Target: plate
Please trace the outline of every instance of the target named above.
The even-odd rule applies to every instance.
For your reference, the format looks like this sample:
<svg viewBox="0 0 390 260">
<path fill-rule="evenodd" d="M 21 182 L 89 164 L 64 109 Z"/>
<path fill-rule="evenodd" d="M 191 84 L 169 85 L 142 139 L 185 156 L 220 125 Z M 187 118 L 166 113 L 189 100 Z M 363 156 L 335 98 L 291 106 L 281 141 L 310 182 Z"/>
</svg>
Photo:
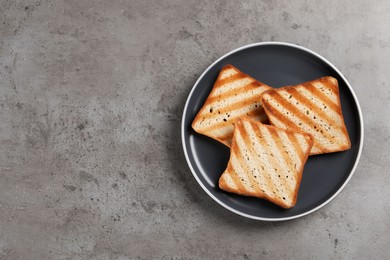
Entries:
<svg viewBox="0 0 390 260">
<path fill-rule="evenodd" d="M 225 208 L 235 213 L 248 218 L 266 221 L 280 221 L 293 219 L 307 215 L 324 206 L 337 196 L 346 185 L 352 176 L 357 166 L 362 150 L 364 132 L 362 114 L 357 98 L 352 88 L 346 79 L 336 67 L 320 55 L 306 48 L 292 44 L 279 42 L 263 42 L 243 46 L 226 54 L 217 60 L 207 68 L 195 83 L 187 99 L 183 113 L 181 129 L 182 144 L 187 163 L 196 180 L 208 195 Z M 348 151 L 322 155 L 310 156 L 305 166 L 296 205 L 290 209 L 283 209 L 271 203 L 261 199 L 236 195 L 220 190 L 218 186 L 218 180 L 227 165 L 230 151 L 228 147 L 210 138 L 196 133 L 191 127 L 192 122 L 211 90 L 221 68 L 227 64 L 232 64 L 245 73 L 264 83 L 276 88 L 287 85 L 294 85 L 325 76 L 332 76 L 338 79 L 342 109 L 352 146 Z"/>
</svg>

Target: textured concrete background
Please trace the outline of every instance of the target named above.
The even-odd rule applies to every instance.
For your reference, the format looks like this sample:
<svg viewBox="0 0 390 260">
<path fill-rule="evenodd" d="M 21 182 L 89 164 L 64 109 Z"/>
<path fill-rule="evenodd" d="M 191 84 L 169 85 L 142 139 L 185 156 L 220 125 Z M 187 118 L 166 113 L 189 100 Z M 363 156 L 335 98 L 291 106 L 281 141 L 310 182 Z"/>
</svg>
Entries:
<svg viewBox="0 0 390 260">
<path fill-rule="evenodd" d="M 390 116 L 389 60 L 390 56 L 390 1 L 244 1 L 119 1 L 53 1 L 39 0 L 27 1 L 1 0 L 0 8 L 0 259 L 260 259 L 315 259 L 386 259 L 390 253 L 390 180 L 389 176 Z M 360 163 L 354 176 L 343 192 L 327 206 L 304 218 L 283 223 L 265 223 L 248 220 L 231 213 L 216 204 L 199 187 L 187 167 L 182 151 L 180 139 L 180 122 L 185 100 L 193 84 L 206 67 L 221 55 L 239 46 L 260 41 L 286 41 L 302 45 L 320 53 L 336 65 L 351 83 L 360 101 L 365 119 L 365 145 Z"/>
</svg>

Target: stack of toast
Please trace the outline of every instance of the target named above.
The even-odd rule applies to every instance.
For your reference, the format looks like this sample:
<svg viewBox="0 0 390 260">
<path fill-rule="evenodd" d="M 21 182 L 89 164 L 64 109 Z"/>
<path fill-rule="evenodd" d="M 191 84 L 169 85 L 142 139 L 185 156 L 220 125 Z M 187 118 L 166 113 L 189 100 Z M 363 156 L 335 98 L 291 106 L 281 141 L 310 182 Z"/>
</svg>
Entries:
<svg viewBox="0 0 390 260">
<path fill-rule="evenodd" d="M 262 198 L 274 203 L 284 208 L 292 208 L 296 203 L 304 166 L 309 156 L 313 155 L 343 151 L 350 148 L 351 144 L 342 114 L 337 80 L 329 76 L 293 86 L 287 86 L 275 89 L 247 75 L 231 65 L 226 65 L 221 71 L 208 97 L 192 123 L 192 127 L 196 132 L 210 137 L 230 147 L 230 158 L 226 168 L 219 180 L 219 187 L 223 190 L 241 195 Z"/>
</svg>

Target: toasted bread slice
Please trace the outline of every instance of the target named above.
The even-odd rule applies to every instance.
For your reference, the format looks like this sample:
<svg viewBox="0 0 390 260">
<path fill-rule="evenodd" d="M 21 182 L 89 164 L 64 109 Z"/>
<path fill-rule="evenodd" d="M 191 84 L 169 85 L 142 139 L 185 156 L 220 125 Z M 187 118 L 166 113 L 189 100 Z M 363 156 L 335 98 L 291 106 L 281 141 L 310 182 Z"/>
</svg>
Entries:
<svg viewBox="0 0 390 260">
<path fill-rule="evenodd" d="M 337 79 L 328 76 L 308 82 L 294 86 L 289 86 L 271 90 L 266 92 L 262 98 L 264 108 L 272 125 L 287 129 L 297 130 L 309 133 L 314 137 L 314 144 L 312 149 L 310 155 L 335 152 L 347 150 L 352 146 L 349 137 L 344 121 L 342 113 Z"/>
<path fill-rule="evenodd" d="M 226 169 L 219 179 L 219 187 L 223 190 L 246 196 L 252 196 L 265 199 L 274 203 L 284 208 L 291 208 L 296 204 L 298 192 L 302 176 L 303 169 L 313 144 L 313 140 L 311 135 L 305 133 L 286 130 L 257 122 L 247 117 L 242 117 L 235 123 L 235 127 L 231 150 L 230 158 Z"/>
<path fill-rule="evenodd" d="M 231 65 L 225 65 L 222 69 L 208 97 L 192 123 L 192 128 L 197 132 L 215 139 L 230 147 L 233 134 L 235 120 L 242 115 L 247 115 L 254 119 L 264 122 L 268 121 L 267 117 L 261 104 L 261 95 L 267 90 L 272 88 L 243 73 Z"/>
</svg>

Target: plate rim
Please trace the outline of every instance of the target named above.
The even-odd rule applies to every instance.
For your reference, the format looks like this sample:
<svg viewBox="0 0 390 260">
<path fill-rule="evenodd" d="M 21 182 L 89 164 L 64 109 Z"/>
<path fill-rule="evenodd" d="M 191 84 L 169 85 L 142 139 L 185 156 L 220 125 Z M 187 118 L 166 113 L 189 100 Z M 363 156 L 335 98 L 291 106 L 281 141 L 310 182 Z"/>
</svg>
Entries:
<svg viewBox="0 0 390 260">
<path fill-rule="evenodd" d="M 346 186 L 352 177 L 360 160 L 361 155 L 364 143 L 364 128 L 363 117 L 360 105 L 356 95 L 347 79 L 345 77 L 331 62 L 319 54 L 307 48 L 292 43 L 284 42 L 277 42 L 267 41 L 265 42 L 260 42 L 248 44 L 237 48 L 223 55 L 212 63 L 198 78 L 187 97 L 185 105 L 183 110 L 181 122 L 181 136 L 182 146 L 188 167 L 198 183 L 202 188 L 213 200 L 226 209 L 238 215 L 251 219 L 265 221 L 283 221 L 290 220 L 302 217 L 312 213 L 318 210 L 326 205 L 336 197 Z M 235 209 L 224 203 L 211 193 L 201 181 L 195 171 L 191 163 L 186 147 L 184 131 L 185 133 L 185 116 L 188 109 L 189 101 L 200 81 L 209 70 L 215 66 L 221 60 L 235 53 L 250 48 L 257 47 L 259 46 L 284 46 L 294 48 L 308 53 L 320 59 L 337 72 L 344 81 L 349 89 L 357 106 L 360 123 L 360 145 L 354 165 L 347 178 L 338 190 L 329 198 L 324 202 L 310 210 L 293 216 L 277 218 L 260 217 L 245 213 Z"/>
</svg>

